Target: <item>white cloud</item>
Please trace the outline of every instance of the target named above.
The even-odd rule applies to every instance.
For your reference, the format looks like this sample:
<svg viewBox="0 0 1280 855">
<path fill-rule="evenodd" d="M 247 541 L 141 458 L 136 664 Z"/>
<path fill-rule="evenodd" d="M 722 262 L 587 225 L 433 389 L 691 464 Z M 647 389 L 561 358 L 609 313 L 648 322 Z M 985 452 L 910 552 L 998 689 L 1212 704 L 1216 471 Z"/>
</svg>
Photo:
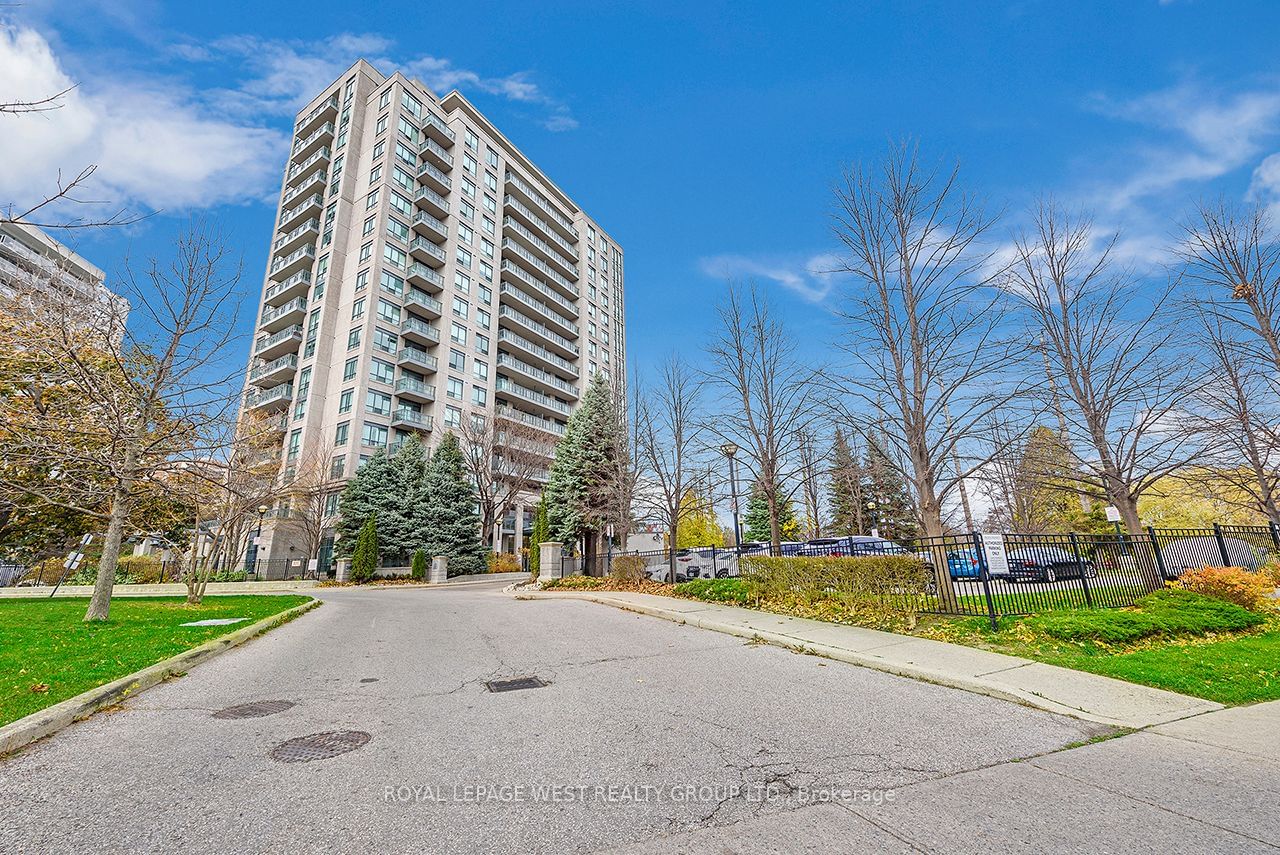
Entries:
<svg viewBox="0 0 1280 855">
<path fill-rule="evenodd" d="M 65 179 L 92 163 L 99 168 L 82 196 L 109 201 L 115 207 L 128 205 L 170 209 L 197 208 L 260 198 L 273 185 L 287 144 L 285 134 L 211 113 L 192 92 L 164 81 L 114 78 L 108 73 L 95 73 L 66 95 L 59 110 L 0 118 L 0 200 L 31 204 L 52 192 L 60 171 Z M 0 80 L 6 81 L 6 99 L 37 99 L 74 85 L 46 39 L 38 31 L 20 26 L 0 25 Z"/>
<path fill-rule="evenodd" d="M 1254 171 L 1247 196 L 1248 200 L 1264 204 L 1275 218 L 1280 218 L 1280 152 L 1264 158 Z"/>
<path fill-rule="evenodd" d="M 837 272 L 839 261 L 837 257 L 828 253 L 814 255 L 799 263 L 754 258 L 738 255 L 722 255 L 705 258 L 698 263 L 703 273 L 713 278 L 729 280 L 751 278 L 772 280 L 793 292 L 807 302 L 818 305 L 823 304 L 833 291 L 841 274 Z"/>
</svg>

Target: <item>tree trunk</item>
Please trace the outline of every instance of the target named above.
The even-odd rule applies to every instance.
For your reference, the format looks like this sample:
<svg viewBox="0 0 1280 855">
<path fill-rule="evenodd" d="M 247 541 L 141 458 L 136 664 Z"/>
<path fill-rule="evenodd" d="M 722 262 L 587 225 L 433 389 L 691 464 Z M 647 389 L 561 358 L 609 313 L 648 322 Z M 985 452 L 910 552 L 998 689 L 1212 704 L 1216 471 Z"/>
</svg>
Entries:
<svg viewBox="0 0 1280 855">
<path fill-rule="evenodd" d="M 673 519 L 669 529 L 668 540 L 668 551 L 669 581 L 672 585 L 676 583 L 676 548 L 678 533 L 678 520 Z"/>
<path fill-rule="evenodd" d="M 105 621 L 109 619 L 110 603 L 118 563 L 119 551 L 128 510 L 129 492 L 127 484 L 119 484 L 113 493 L 111 510 L 104 538 L 103 547 L 93 594 L 84 621 Z"/>
</svg>

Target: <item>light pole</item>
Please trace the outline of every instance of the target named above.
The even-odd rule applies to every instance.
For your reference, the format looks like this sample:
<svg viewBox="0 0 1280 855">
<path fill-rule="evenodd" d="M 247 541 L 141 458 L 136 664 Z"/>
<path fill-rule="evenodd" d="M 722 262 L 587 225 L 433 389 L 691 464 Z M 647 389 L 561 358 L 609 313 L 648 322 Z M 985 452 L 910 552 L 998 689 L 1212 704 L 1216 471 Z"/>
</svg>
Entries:
<svg viewBox="0 0 1280 855">
<path fill-rule="evenodd" d="M 730 474 L 730 480 L 732 511 L 734 528 L 734 544 L 736 550 L 741 548 L 741 537 L 738 498 L 736 488 L 736 468 L 735 457 L 739 448 L 734 442 L 726 442 L 720 446 L 721 453 L 728 458 Z"/>
<path fill-rule="evenodd" d="M 258 518 L 257 529 L 246 558 L 246 573 L 256 573 L 256 563 L 259 545 L 262 533 L 264 516 L 269 509 L 267 505 L 260 505 L 257 509 Z"/>
</svg>

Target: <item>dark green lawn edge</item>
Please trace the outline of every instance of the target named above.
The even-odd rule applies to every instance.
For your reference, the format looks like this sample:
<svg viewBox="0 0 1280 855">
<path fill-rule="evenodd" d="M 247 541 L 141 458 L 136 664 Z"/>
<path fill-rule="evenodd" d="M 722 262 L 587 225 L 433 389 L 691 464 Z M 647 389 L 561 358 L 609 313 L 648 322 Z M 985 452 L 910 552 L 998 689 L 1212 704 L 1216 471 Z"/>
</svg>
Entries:
<svg viewBox="0 0 1280 855">
<path fill-rule="evenodd" d="M 21 749 L 128 697 L 142 692 L 174 676 L 183 676 L 190 667 L 213 658 L 254 638 L 284 624 L 321 605 L 321 600 L 313 598 L 306 602 L 269 616 L 249 626 L 238 629 L 132 673 L 30 714 L 0 728 L 0 757 Z"/>
</svg>

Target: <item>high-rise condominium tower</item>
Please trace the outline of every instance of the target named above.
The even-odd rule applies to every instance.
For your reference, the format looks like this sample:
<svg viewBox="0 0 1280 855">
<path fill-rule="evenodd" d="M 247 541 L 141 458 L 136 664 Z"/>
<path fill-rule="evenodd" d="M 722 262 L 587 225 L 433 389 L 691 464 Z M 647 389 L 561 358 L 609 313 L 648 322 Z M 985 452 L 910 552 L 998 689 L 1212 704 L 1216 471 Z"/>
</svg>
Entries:
<svg viewBox="0 0 1280 855">
<path fill-rule="evenodd" d="M 398 72 L 388 78 L 360 60 L 299 113 L 283 184 L 246 383 L 245 416 L 267 420 L 280 439 L 281 476 L 287 480 L 318 460 L 337 486 L 375 452 L 417 434 L 431 447 L 446 430 L 460 431 L 464 423 L 493 425 L 495 472 L 504 466 L 503 438 L 519 433 L 523 450 L 533 449 L 545 459 L 532 480 L 544 482 L 552 450 L 588 382 L 597 372 L 624 381 L 623 250 L 458 91 L 439 97 Z M 307 554 L 286 505 L 269 511 L 258 557 L 301 558 Z M 487 536 L 500 550 L 518 550 L 532 511 L 532 492 Z M 337 489 L 329 494 L 330 508 L 337 508 Z"/>
</svg>

